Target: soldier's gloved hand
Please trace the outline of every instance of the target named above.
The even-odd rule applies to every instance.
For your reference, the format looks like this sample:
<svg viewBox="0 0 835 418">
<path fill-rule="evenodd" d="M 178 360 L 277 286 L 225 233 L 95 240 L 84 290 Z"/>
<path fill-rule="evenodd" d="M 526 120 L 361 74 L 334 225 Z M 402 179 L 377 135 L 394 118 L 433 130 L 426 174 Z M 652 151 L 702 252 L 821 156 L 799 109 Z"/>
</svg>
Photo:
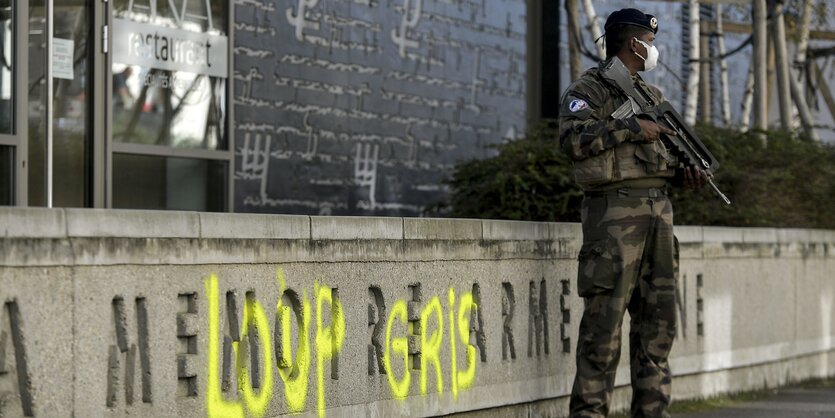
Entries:
<svg viewBox="0 0 835 418">
<path fill-rule="evenodd" d="M 706 185 L 709 179 L 712 175 L 708 172 L 697 167 L 689 166 L 684 169 L 684 183 L 685 187 L 696 190 L 700 189 Z"/>
<path fill-rule="evenodd" d="M 658 124 L 650 120 L 638 118 L 638 122 L 641 128 L 641 137 L 647 142 L 652 142 L 657 141 L 662 133 L 669 135 L 676 135 L 676 132 Z"/>
</svg>

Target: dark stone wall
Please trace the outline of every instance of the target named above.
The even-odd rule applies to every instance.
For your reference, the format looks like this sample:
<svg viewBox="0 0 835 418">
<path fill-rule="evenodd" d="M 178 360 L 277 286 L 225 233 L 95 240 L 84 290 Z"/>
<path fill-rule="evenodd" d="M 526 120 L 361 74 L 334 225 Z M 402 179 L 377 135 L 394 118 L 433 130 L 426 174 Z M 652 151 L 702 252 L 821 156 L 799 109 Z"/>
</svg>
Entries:
<svg viewBox="0 0 835 418">
<path fill-rule="evenodd" d="M 442 181 L 458 161 L 490 155 L 489 146 L 526 130 L 526 0 L 236 0 L 235 5 L 235 211 L 243 212 L 301 213 L 305 214 L 418 216 L 446 193 Z"/>
</svg>

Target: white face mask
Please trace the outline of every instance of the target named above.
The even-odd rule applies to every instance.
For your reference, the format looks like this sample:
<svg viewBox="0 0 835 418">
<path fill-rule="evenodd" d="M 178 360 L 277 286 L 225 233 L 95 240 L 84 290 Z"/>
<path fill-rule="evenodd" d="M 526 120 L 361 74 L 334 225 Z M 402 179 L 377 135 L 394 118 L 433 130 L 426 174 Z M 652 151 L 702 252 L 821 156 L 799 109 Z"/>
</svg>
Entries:
<svg viewBox="0 0 835 418">
<path fill-rule="evenodd" d="M 632 38 L 634 39 L 645 47 L 647 51 L 648 56 L 645 58 L 633 50 L 633 53 L 641 58 L 645 63 L 645 67 L 643 71 L 649 72 L 656 68 L 658 60 L 660 54 L 658 50 L 654 45 L 650 45 L 636 38 Z"/>
</svg>

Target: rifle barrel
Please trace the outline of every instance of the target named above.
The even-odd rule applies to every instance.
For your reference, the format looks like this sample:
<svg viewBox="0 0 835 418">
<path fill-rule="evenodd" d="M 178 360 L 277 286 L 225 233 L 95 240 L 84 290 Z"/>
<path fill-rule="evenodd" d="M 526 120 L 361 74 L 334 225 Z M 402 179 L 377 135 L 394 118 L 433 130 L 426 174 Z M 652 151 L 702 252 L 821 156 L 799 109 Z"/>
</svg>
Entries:
<svg viewBox="0 0 835 418">
<path fill-rule="evenodd" d="M 721 191 L 715 183 L 714 183 L 712 178 L 708 178 L 708 181 L 714 190 L 724 202 L 726 205 L 730 206 L 731 202 L 727 196 Z"/>
</svg>

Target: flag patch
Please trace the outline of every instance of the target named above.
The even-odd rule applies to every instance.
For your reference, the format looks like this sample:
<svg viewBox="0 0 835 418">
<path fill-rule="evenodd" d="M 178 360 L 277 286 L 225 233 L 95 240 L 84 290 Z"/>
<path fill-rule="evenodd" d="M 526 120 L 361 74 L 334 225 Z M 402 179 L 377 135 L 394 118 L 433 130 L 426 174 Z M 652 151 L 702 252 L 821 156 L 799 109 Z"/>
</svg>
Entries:
<svg viewBox="0 0 835 418">
<path fill-rule="evenodd" d="M 575 99 L 570 102 L 569 106 L 569 110 L 574 113 L 584 110 L 589 108 L 589 107 L 588 103 L 584 100 L 579 99 Z"/>
</svg>

